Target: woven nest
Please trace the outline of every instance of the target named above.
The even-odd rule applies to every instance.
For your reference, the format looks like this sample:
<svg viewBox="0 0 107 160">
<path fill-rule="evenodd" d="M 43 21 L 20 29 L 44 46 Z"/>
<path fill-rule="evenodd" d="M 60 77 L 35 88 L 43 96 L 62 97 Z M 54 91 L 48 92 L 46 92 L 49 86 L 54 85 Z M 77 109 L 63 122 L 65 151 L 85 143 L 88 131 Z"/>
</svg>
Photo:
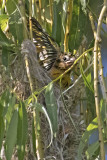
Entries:
<svg viewBox="0 0 107 160">
<path fill-rule="evenodd" d="M 60 95 L 60 89 L 55 83 L 54 88 L 54 93 L 57 98 L 58 110 L 58 130 L 56 138 L 55 137 L 52 144 L 48 149 L 47 147 L 50 142 L 50 137 L 51 137 L 49 128 L 48 123 L 44 115 L 41 115 L 41 126 L 43 145 L 44 143 L 45 159 L 48 160 L 75 160 L 77 156 L 78 147 L 80 140 L 82 134 L 84 130 L 84 125 L 81 120 L 80 111 L 80 99 L 82 94 L 83 96 L 84 92 L 84 86 L 82 80 L 80 80 L 76 85 L 64 94 L 64 97 L 67 108 L 69 111 L 75 125 L 72 123 L 70 118 L 66 110 Z M 11 76 L 12 78 L 5 74 L 3 67 L 0 71 L 3 76 L 1 77 L 0 75 L 0 85 L 2 85 L 0 92 L 1 93 L 4 91 L 7 85 L 14 90 L 19 97 L 24 100 L 28 98 L 31 94 L 29 82 L 27 72 L 26 74 L 25 60 L 25 56 L 27 56 L 29 62 L 29 66 L 30 76 L 32 77 L 34 89 L 38 89 L 35 87 L 41 88 L 51 82 L 51 80 L 48 73 L 42 68 L 41 67 L 38 62 L 36 53 L 36 49 L 34 45 L 30 40 L 27 40 L 23 42 L 22 46 L 21 55 L 16 57 L 11 65 L 10 64 Z M 32 149 L 31 136 L 32 113 L 32 109 L 28 106 L 28 110 L 29 132 L 29 138 L 27 148 L 27 152 L 25 158 L 31 160 L 35 159 L 33 155 Z M 40 96 L 39 102 L 44 105 L 44 93 Z M 17 159 L 16 155 L 13 159 Z M 2 80 L 5 79 L 5 82 Z"/>
</svg>

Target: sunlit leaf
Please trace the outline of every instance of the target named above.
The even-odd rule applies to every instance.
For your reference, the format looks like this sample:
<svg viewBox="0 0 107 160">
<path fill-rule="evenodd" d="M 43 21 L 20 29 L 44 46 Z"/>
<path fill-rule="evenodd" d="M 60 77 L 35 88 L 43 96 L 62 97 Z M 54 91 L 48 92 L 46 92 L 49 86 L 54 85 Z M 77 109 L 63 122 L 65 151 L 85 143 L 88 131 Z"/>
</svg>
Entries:
<svg viewBox="0 0 107 160">
<path fill-rule="evenodd" d="M 0 16 L 0 25 L 2 30 L 5 31 L 5 29 L 6 29 L 9 16 L 5 14 L 1 15 Z"/>
</svg>

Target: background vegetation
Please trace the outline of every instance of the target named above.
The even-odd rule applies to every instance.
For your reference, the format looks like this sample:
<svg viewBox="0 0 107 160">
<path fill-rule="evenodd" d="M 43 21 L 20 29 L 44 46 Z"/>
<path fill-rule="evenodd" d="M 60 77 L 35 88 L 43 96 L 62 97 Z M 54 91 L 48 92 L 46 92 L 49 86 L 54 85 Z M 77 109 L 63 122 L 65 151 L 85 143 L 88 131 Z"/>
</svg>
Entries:
<svg viewBox="0 0 107 160">
<path fill-rule="evenodd" d="M 0 158 L 9 160 L 13 158 L 21 160 L 26 159 L 58 159 L 64 160 L 69 159 L 78 159 L 76 160 L 88 159 L 92 160 L 99 159 L 103 160 L 107 158 L 107 103 L 106 78 L 106 38 L 107 34 L 106 29 L 106 22 L 107 2 L 102 0 L 92 1 L 94 0 L 0 0 L 0 147 L 1 153 Z M 55 86 L 55 82 L 63 77 L 65 73 L 52 82 L 47 78 L 42 69 L 29 58 L 35 50 L 32 41 L 32 25 L 30 21 L 29 24 L 30 28 L 28 33 L 27 24 L 31 17 L 35 17 L 42 26 L 55 41 L 54 45 L 58 49 L 60 46 L 61 51 L 74 53 L 78 57 L 74 64 L 67 72 L 72 69 L 73 83 L 70 87 L 63 90 Z M 75 141 L 78 145 L 73 145 L 74 143 L 71 137 L 70 137 L 72 133 L 76 136 Z M 75 109 L 76 120 L 71 116 Z M 40 71 L 42 78 L 38 79 L 38 71 Z M 22 42 L 27 39 L 31 39 L 26 43 Z M 104 77 L 103 74 L 103 65 L 104 67 Z M 25 45 L 30 46 L 28 49 Z"/>
</svg>

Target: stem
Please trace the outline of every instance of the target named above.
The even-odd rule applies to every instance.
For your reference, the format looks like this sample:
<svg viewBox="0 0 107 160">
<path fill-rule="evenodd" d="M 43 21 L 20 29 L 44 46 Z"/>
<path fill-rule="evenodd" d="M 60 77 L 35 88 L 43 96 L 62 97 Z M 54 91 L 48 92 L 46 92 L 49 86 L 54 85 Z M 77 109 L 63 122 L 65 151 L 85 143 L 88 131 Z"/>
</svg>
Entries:
<svg viewBox="0 0 107 160">
<path fill-rule="evenodd" d="M 29 5 L 29 24 L 30 36 L 31 41 L 33 41 L 32 26 L 32 20 L 31 22 L 32 14 L 32 0 L 30 0 Z"/>
<path fill-rule="evenodd" d="M 107 0 L 104 0 L 104 5 L 107 6 Z"/>
<path fill-rule="evenodd" d="M 41 0 L 39 0 L 39 21 L 41 25 L 41 14 L 42 4 Z"/>
<path fill-rule="evenodd" d="M 69 0 L 68 3 L 67 14 L 67 18 L 66 29 L 64 41 L 64 51 L 67 52 L 68 48 L 69 37 L 70 27 L 72 18 L 73 6 L 73 0 Z"/>
<path fill-rule="evenodd" d="M 96 30 L 94 22 L 94 19 L 92 14 L 89 10 L 89 17 L 91 24 L 92 29 L 94 36 L 95 39 L 96 37 Z"/>
<path fill-rule="evenodd" d="M 105 160 L 105 156 L 104 143 L 102 129 L 102 122 L 100 112 L 99 96 L 98 89 L 98 53 L 99 43 L 100 37 L 101 27 L 104 15 L 107 9 L 106 5 L 105 7 L 104 5 L 103 7 L 100 14 L 98 22 L 97 31 L 95 40 L 94 49 L 94 85 L 95 97 L 96 113 L 98 119 L 98 123 L 99 137 L 100 148 L 101 156 L 101 160 Z"/>
<path fill-rule="evenodd" d="M 39 17 L 40 19 L 39 15 L 40 17 L 39 12 L 39 0 L 34 0 L 36 8 L 36 13 L 37 17 L 36 17 L 38 21 L 40 20 Z"/>
<path fill-rule="evenodd" d="M 103 97 L 104 100 L 105 110 L 106 124 L 107 126 L 107 113 L 106 115 L 107 111 L 106 107 L 107 105 L 107 91 L 105 82 L 103 74 L 103 68 L 102 61 L 101 52 L 99 52 L 99 64 L 100 72 L 99 70 L 100 74 L 99 72 L 100 79 L 100 83 Z"/>
<path fill-rule="evenodd" d="M 43 22 L 44 20 L 45 27 L 46 29 L 46 19 L 45 6 L 45 0 L 44 0 L 43 13 Z"/>
<path fill-rule="evenodd" d="M 52 29 L 53 21 L 53 0 L 49 0 L 50 9 L 50 13 L 51 23 L 51 27 Z"/>
<path fill-rule="evenodd" d="M 98 48 L 99 52 L 98 54 L 99 62 L 99 79 L 101 87 L 103 98 L 106 105 L 107 105 L 107 93 L 106 86 L 103 74 L 103 67 L 101 53 L 100 48 Z M 92 29 L 94 34 L 94 38 L 96 38 L 96 31 L 94 21 L 94 19 L 91 12 L 89 12 L 89 18 L 91 22 Z M 106 113 L 106 109 L 105 107 L 105 111 Z M 106 114 L 106 118 L 107 120 L 107 116 Z M 106 123 L 107 125 L 107 121 L 106 119 Z"/>
</svg>

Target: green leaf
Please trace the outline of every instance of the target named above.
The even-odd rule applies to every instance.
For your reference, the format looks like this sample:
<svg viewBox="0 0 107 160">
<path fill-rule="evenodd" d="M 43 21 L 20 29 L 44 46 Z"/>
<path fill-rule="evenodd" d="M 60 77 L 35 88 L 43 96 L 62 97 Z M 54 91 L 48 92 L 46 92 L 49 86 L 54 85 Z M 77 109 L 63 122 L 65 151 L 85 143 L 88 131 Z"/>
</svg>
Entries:
<svg viewBox="0 0 107 160">
<path fill-rule="evenodd" d="M 74 1 L 73 4 L 73 6 L 72 18 L 70 32 L 69 36 L 70 34 L 69 39 L 69 49 L 72 50 L 77 48 L 80 43 L 82 36 L 81 36 L 80 35 L 80 27 L 79 29 L 80 25 L 79 27 L 80 22 L 80 20 L 79 22 L 81 12 L 80 11 L 80 1 L 78 0 L 76 1 Z M 81 34 L 82 35 L 82 32 Z"/>
<path fill-rule="evenodd" d="M 7 107 L 7 112 L 5 116 L 8 123 L 10 122 L 14 108 L 15 108 L 16 97 L 14 96 L 15 95 L 10 93 L 9 96 L 9 101 L 7 105 L 6 103 Z"/>
<path fill-rule="evenodd" d="M 56 133 L 57 131 L 57 124 L 58 126 L 57 119 L 57 105 L 55 97 L 53 91 L 53 85 L 50 83 L 46 89 L 45 94 L 45 99 L 47 110 L 47 112 L 51 121 L 53 130 L 53 133 Z"/>
<path fill-rule="evenodd" d="M 3 15 L 0 15 L 0 26 L 3 31 L 5 31 L 6 28 L 8 23 L 7 24 L 9 16 L 5 14 L 1 14 Z"/>
<path fill-rule="evenodd" d="M 27 141 L 28 126 L 27 114 L 25 106 L 23 102 L 20 102 L 19 106 L 18 119 L 18 127 L 17 136 L 17 140 L 18 154 L 18 158 L 19 160 L 23 160 L 24 159 L 25 149 L 26 139 Z"/>
<path fill-rule="evenodd" d="M 98 150 L 99 146 L 99 141 L 96 142 L 89 146 L 86 152 L 87 160 L 93 159 L 91 158 L 96 154 L 94 153 Z"/>
<path fill-rule="evenodd" d="M 87 77 L 85 76 L 82 65 L 80 65 L 80 70 L 84 81 L 86 86 L 94 93 L 94 91 L 91 84 L 91 73 L 89 73 Z"/>
<path fill-rule="evenodd" d="M 36 139 L 35 131 L 34 127 L 35 129 L 34 124 L 34 120 L 33 118 L 32 125 L 32 137 L 33 149 L 34 154 L 36 157 Z"/>
<path fill-rule="evenodd" d="M 57 2 L 54 2 L 53 5 L 53 13 L 54 11 L 53 17 L 54 15 L 53 20 L 52 32 L 52 36 L 57 43 L 59 44 L 61 41 L 61 12 L 60 14 L 61 10 L 61 0 L 57 5 Z"/>
<path fill-rule="evenodd" d="M 2 49 L 2 64 L 6 67 L 8 67 L 9 63 L 9 54 L 8 50 L 6 46 L 3 46 Z"/>
<path fill-rule="evenodd" d="M 16 102 L 16 98 L 14 94 L 13 94 L 9 92 L 11 91 L 7 90 L 2 94 L 1 99 L 1 104 L 2 104 L 4 108 L 3 111 L 3 117 L 5 118 L 6 122 L 6 128 L 7 126 L 7 129 L 9 124 L 14 110 Z"/>
<path fill-rule="evenodd" d="M 48 114 L 45 108 L 46 107 L 44 107 L 40 104 L 39 103 L 35 103 L 35 105 L 34 105 L 36 108 L 36 116 L 37 114 L 36 118 L 36 122 L 37 120 L 36 125 L 38 125 L 37 128 L 38 126 L 38 130 L 40 130 L 40 123 L 39 125 L 40 122 L 38 121 L 39 117 L 38 119 L 39 113 L 40 112 L 44 113 L 44 114 L 46 117 L 48 121 L 50 129 L 51 135 L 51 139 L 49 144 L 48 147 L 52 144 L 53 136 L 52 124 Z"/>
<path fill-rule="evenodd" d="M 84 36 L 88 37 L 87 38 L 87 44 L 88 46 L 91 42 L 93 38 L 93 35 L 90 23 L 88 16 L 89 15 L 85 15 L 82 10 L 81 8 L 80 1 L 78 0 L 79 1 L 74 1 L 73 12 L 71 27 L 70 32 L 69 47 L 70 50 L 74 50 L 74 49 L 78 50 L 78 48 L 80 45 L 82 41 Z"/>
<path fill-rule="evenodd" d="M 97 129 L 98 128 L 98 124 L 97 117 L 88 125 L 87 130 L 88 131 L 92 131 L 93 129 Z"/>
<path fill-rule="evenodd" d="M 14 37 L 14 38 L 16 42 L 17 43 L 21 44 L 23 40 L 23 26 L 21 16 L 18 10 L 16 9 L 13 14 L 10 15 L 9 20 L 9 30 Z"/>
<path fill-rule="evenodd" d="M 6 156 L 7 160 L 11 160 L 12 155 L 13 151 L 14 148 L 16 143 L 17 137 L 17 131 L 18 117 L 18 113 L 16 109 L 13 114 L 12 118 L 10 122 L 9 127 L 7 131 L 6 138 Z"/>
<path fill-rule="evenodd" d="M 6 46 L 10 45 L 10 42 L 1 29 L 0 27 L 0 45 L 2 45 Z"/>
<path fill-rule="evenodd" d="M 4 136 L 5 126 L 4 126 L 3 113 L 3 105 L 1 103 L 0 101 L 0 151 L 1 149 Z"/>
<path fill-rule="evenodd" d="M 82 160 L 82 154 L 85 147 L 86 147 L 89 140 L 89 138 L 94 130 L 99 127 L 98 126 L 97 118 L 95 118 L 89 125 L 86 130 L 81 139 L 78 150 L 78 159 L 81 160 Z"/>
<path fill-rule="evenodd" d="M 9 15 L 13 13 L 17 7 L 18 1 L 19 0 L 7 0 L 6 4 L 6 8 Z"/>
</svg>

